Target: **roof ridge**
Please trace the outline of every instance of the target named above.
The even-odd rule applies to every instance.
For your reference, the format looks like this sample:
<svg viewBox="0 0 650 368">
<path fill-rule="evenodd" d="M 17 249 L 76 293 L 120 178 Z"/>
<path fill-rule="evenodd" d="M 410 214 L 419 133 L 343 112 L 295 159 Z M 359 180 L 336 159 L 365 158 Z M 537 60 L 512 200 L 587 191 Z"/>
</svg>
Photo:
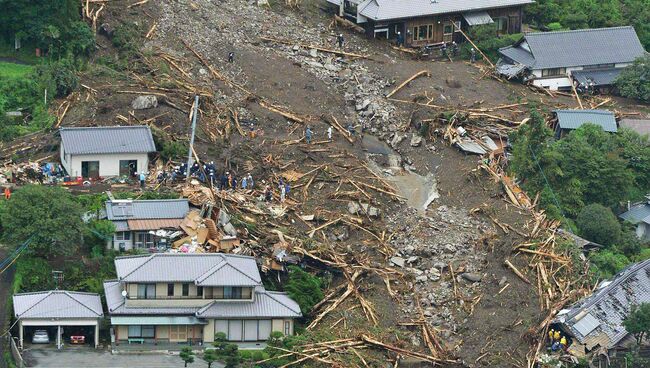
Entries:
<svg viewBox="0 0 650 368">
<path fill-rule="evenodd" d="M 21 313 L 20 316 L 23 315 L 40 303 L 52 294 L 52 292 L 54 291 L 50 290 L 38 301 L 28 308 Z M 15 314 L 18 316 L 19 316 L 19 314 Z"/>
<path fill-rule="evenodd" d="M 221 267 L 216 268 L 216 269 L 204 278 L 202 279 L 204 280 L 213 274 L 225 265 L 227 265 L 231 267 L 237 271 L 241 274 L 253 281 L 255 285 L 259 285 L 263 284 L 261 282 L 254 279 L 246 273 L 241 270 L 237 267 L 229 262 L 228 263 L 228 259 L 225 254 L 221 253 L 216 253 L 222 255 L 222 259 L 225 261 L 221 264 Z M 206 273 L 210 271 L 209 269 Z M 197 280 L 199 279 L 198 277 Z"/>
<path fill-rule="evenodd" d="M 609 110 L 601 109 L 556 109 L 555 112 L 572 113 L 586 113 L 584 112 L 612 115 L 615 113 Z"/>
<path fill-rule="evenodd" d="M 143 262 L 139 265 L 133 269 L 125 275 L 119 280 L 122 280 L 127 277 L 140 268 L 145 264 L 151 261 L 151 259 L 159 253 L 153 253 L 147 257 L 147 260 Z"/>
<path fill-rule="evenodd" d="M 87 306 L 87 305 L 71 295 L 70 292 L 66 291 L 64 291 L 64 294 L 86 308 L 87 309 L 98 316 L 102 316 L 103 313 L 98 313 L 94 310 Z M 101 298 L 100 300 L 100 306 L 101 304 Z"/>
<path fill-rule="evenodd" d="M 82 130 L 103 129 L 122 129 L 126 128 L 133 129 L 137 129 L 144 128 L 149 129 L 151 128 L 147 125 L 134 125 L 126 126 L 119 125 L 115 126 L 97 126 L 75 127 L 60 127 L 59 129 L 60 131 L 65 130 Z"/>
<path fill-rule="evenodd" d="M 257 292 L 259 293 L 268 295 L 271 298 L 280 304 L 284 306 L 294 312 L 299 314 L 303 314 L 302 313 L 300 309 L 297 311 L 291 307 L 287 306 L 286 304 L 281 301 L 277 299 L 272 295 L 268 294 L 269 293 L 265 290 L 262 292 Z M 286 294 L 287 296 L 289 295 L 287 294 Z"/>
<path fill-rule="evenodd" d="M 213 300 L 213 301 L 209 303 L 195 312 L 195 316 L 198 317 L 199 317 L 199 315 L 203 313 L 213 305 L 217 302 L 217 300 Z"/>
<path fill-rule="evenodd" d="M 224 265 L 229 264 L 225 259 L 224 257 L 220 257 L 223 261 L 211 267 L 206 271 L 194 280 L 195 283 L 199 283 L 206 279 L 224 266 Z M 221 253 L 216 253 L 219 254 Z"/>
<path fill-rule="evenodd" d="M 541 31 L 532 32 L 528 32 L 524 33 L 524 36 L 535 35 L 535 36 L 540 35 L 545 35 L 564 34 L 569 33 L 592 32 L 597 32 L 610 30 L 627 29 L 631 28 L 634 29 L 632 26 L 615 26 L 617 27 L 612 27 L 590 28 L 570 30 L 565 30 L 545 32 Z"/>
</svg>

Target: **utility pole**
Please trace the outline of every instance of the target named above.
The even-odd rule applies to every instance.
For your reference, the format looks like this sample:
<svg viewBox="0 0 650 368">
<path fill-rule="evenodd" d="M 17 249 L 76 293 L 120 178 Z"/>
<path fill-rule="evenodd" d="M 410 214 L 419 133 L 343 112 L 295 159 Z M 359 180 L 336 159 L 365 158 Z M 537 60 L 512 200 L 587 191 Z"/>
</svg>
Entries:
<svg viewBox="0 0 650 368">
<path fill-rule="evenodd" d="M 196 122 L 198 113 L 199 97 L 198 95 L 195 96 L 194 107 L 192 117 L 191 135 L 189 147 L 187 166 L 186 173 L 186 181 L 188 181 L 190 176 L 190 169 L 193 163 L 193 156 L 192 158 L 193 150 L 193 146 L 195 135 Z"/>
</svg>

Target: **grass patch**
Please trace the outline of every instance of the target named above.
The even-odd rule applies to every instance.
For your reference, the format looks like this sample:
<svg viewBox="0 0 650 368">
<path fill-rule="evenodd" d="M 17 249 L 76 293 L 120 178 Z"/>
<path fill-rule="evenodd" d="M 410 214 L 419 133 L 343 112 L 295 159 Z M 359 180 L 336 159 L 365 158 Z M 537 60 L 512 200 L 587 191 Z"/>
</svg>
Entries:
<svg viewBox="0 0 650 368">
<path fill-rule="evenodd" d="M 19 64 L 8 62 L 4 62 L 0 61 L 0 77 L 11 78 L 21 78 L 25 76 L 31 72 L 33 68 L 31 65 Z"/>
</svg>

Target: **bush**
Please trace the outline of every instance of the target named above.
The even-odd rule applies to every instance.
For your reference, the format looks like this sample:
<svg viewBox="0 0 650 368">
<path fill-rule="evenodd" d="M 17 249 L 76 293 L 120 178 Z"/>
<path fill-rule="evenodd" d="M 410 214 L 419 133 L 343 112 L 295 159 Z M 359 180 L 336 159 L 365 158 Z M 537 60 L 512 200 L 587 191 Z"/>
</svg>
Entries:
<svg viewBox="0 0 650 368">
<path fill-rule="evenodd" d="M 16 267 L 13 284 L 13 293 L 26 292 L 32 292 L 36 291 L 49 290 L 55 287 L 52 275 L 52 269 L 48 262 L 42 258 L 21 256 L 16 262 Z"/>
<path fill-rule="evenodd" d="M 499 58 L 498 49 L 504 47 L 511 45 L 518 41 L 521 37 L 521 34 L 501 35 L 497 35 L 497 28 L 495 24 L 488 24 L 470 28 L 468 35 L 480 50 L 485 54 L 493 61 L 495 61 Z M 461 45 L 461 56 L 466 59 L 469 59 L 470 55 L 470 50 L 473 46 L 468 42 Z M 476 56 L 480 58 L 480 54 Z"/>
<path fill-rule="evenodd" d="M 602 279 L 608 279 L 625 268 L 630 264 L 630 260 L 625 255 L 608 250 L 601 250 L 590 256 L 591 265 Z"/>
<path fill-rule="evenodd" d="M 303 314 L 308 314 L 314 305 L 320 301 L 324 296 L 321 287 L 321 280 L 317 277 L 310 274 L 304 271 L 300 268 L 296 266 L 289 266 L 289 279 L 285 287 L 285 290 L 293 300 L 295 300 L 299 305 Z"/>
<path fill-rule="evenodd" d="M 563 29 L 563 26 L 558 22 L 548 23 L 547 27 L 549 30 L 550 31 L 558 31 Z"/>
<path fill-rule="evenodd" d="M 576 223 L 581 235 L 589 240 L 606 246 L 610 246 L 614 244 L 620 239 L 621 233 L 621 227 L 615 216 L 610 209 L 596 203 L 594 203 L 583 208 L 576 220 Z"/>
<path fill-rule="evenodd" d="M 650 102 L 650 56 L 646 55 L 635 60 L 633 64 L 622 71 L 615 82 L 616 85 L 621 95 L 625 97 L 637 99 L 646 102 Z"/>
<path fill-rule="evenodd" d="M 55 97 L 64 97 L 68 95 L 77 88 L 79 80 L 74 66 L 69 59 L 63 59 L 58 61 L 38 66 L 35 71 L 37 78 L 41 80 L 43 85 L 50 88 L 47 89 L 55 92 Z"/>
</svg>

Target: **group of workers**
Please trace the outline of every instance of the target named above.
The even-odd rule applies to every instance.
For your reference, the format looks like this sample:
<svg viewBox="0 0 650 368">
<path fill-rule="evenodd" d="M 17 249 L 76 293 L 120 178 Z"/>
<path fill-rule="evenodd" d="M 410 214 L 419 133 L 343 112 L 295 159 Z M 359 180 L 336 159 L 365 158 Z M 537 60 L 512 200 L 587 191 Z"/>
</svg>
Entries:
<svg viewBox="0 0 650 368">
<path fill-rule="evenodd" d="M 558 330 L 550 329 L 548 333 L 550 345 L 553 352 L 565 350 L 567 346 L 567 341 L 566 336 L 565 336 Z"/>
</svg>

